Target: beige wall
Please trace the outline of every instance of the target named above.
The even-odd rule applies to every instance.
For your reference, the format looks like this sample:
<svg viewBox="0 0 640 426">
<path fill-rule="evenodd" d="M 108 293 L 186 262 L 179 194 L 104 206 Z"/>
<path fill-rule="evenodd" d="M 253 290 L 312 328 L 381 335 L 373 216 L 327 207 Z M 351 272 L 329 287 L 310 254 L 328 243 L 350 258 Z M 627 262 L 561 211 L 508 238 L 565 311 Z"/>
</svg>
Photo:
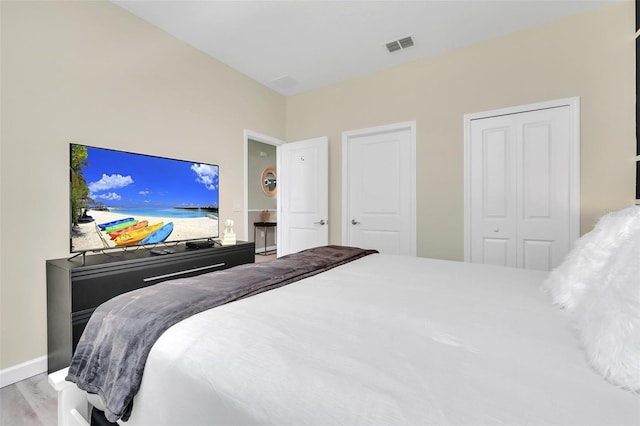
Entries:
<svg viewBox="0 0 640 426">
<path fill-rule="evenodd" d="M 233 209 L 243 204 L 243 132 L 245 128 L 279 138 L 284 136 L 285 98 L 142 21 L 109 2 L 19 2 L 1 1 L 2 66 L 1 193 L 2 200 L 0 296 L 1 325 L 0 370 L 46 354 L 46 302 L 45 259 L 68 256 L 69 211 L 68 198 L 68 143 L 73 142 L 212 163 L 220 164 L 220 219 L 234 218 L 237 234 L 244 235 L 242 212 Z"/>
<path fill-rule="evenodd" d="M 463 114 L 576 96 L 581 97 L 581 232 L 587 232 L 602 213 L 632 204 L 634 199 L 635 115 L 634 32 L 634 4 L 627 1 L 528 30 L 303 94 L 287 98 L 287 141 L 326 135 L 330 140 L 330 239 L 332 243 L 341 243 L 341 132 L 350 130 L 412 120 L 417 121 L 417 251 L 419 256 L 462 260 L 463 253 Z"/>
</svg>

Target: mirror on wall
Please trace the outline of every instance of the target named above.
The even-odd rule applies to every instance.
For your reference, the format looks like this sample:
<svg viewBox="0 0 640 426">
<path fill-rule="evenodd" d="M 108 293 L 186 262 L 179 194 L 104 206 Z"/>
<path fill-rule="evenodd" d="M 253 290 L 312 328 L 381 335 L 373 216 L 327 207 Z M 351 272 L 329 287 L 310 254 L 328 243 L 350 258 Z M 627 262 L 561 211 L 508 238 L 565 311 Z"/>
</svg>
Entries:
<svg viewBox="0 0 640 426">
<path fill-rule="evenodd" d="M 276 195 L 277 187 L 276 183 L 277 177 L 275 168 L 269 167 L 263 170 L 261 177 L 261 183 L 264 193 L 268 196 L 272 196 Z"/>
</svg>

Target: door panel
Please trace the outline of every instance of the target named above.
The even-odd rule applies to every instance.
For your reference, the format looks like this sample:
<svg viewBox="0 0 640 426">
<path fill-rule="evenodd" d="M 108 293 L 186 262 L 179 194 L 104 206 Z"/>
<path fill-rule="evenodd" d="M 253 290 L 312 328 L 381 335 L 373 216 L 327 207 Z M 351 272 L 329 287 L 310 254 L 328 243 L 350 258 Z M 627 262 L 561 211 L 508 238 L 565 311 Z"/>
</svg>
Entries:
<svg viewBox="0 0 640 426">
<path fill-rule="evenodd" d="M 376 249 L 383 253 L 415 255 L 415 192 L 414 127 L 404 125 L 352 132 L 343 138 L 344 168 L 343 198 L 347 208 L 343 210 L 343 239 L 347 245 Z"/>
<path fill-rule="evenodd" d="M 550 131 L 548 123 L 544 123 L 544 125 L 524 125 L 524 133 L 522 162 L 523 184 L 523 213 L 525 218 L 548 217 L 550 213 L 551 203 L 551 189 L 550 185 L 551 167 L 551 162 Z"/>
<path fill-rule="evenodd" d="M 516 201 L 515 197 L 516 183 L 513 177 L 513 157 L 515 153 L 514 141 L 516 128 L 509 117 L 501 116 L 472 122 L 470 178 L 472 239 L 471 244 L 471 261 L 477 263 L 486 263 L 507 266 L 515 266 L 516 260 Z"/>
<path fill-rule="evenodd" d="M 278 147 L 278 201 L 279 217 L 277 253 L 278 257 L 310 248 L 328 244 L 328 141 L 326 137 L 284 144 Z"/>
<path fill-rule="evenodd" d="M 509 165 L 511 129 L 507 127 L 503 127 L 495 129 L 489 129 L 483 132 L 482 137 L 482 157 L 483 165 L 482 169 L 483 197 L 483 202 L 484 218 L 506 219 L 510 214 L 510 210 L 508 204 L 510 200 L 509 175 Z"/>
<path fill-rule="evenodd" d="M 322 240 L 322 236 L 318 233 L 317 229 L 311 229 L 308 227 L 301 228 L 293 227 L 288 227 L 288 236 L 286 239 L 286 245 L 288 252 L 280 255 L 279 256 L 291 253 L 295 253 L 310 248 L 328 244 Z"/>
<path fill-rule="evenodd" d="M 483 238 L 482 242 L 483 246 L 482 253 L 482 262 L 480 263 L 502 266 L 508 266 L 512 261 L 509 256 L 511 251 L 510 248 L 513 242 L 509 239 L 491 238 Z"/>
<path fill-rule="evenodd" d="M 521 129 L 516 163 L 518 187 L 522 188 L 518 194 L 518 208 L 519 212 L 517 266 L 529 269 L 540 269 L 549 270 L 558 265 L 570 250 L 571 241 L 569 224 L 570 214 L 569 202 L 570 198 L 569 159 L 569 107 L 560 107 L 518 114 L 518 125 Z"/>
<path fill-rule="evenodd" d="M 311 147 L 307 149 L 293 149 L 290 155 L 290 166 L 293 179 L 289 182 L 291 190 L 291 194 L 296 194 L 288 200 L 289 204 L 289 212 L 297 214 L 312 214 L 317 211 L 320 200 L 318 200 L 318 184 L 317 180 L 318 160 L 318 147 Z"/>
<path fill-rule="evenodd" d="M 532 240 L 523 240 L 522 246 L 523 250 L 524 263 L 523 267 L 526 269 L 551 270 L 553 266 L 553 249 L 554 241 Z"/>
<path fill-rule="evenodd" d="M 388 231 L 373 229 L 361 229 L 359 235 L 360 247 L 384 247 L 384 252 L 397 254 L 400 253 L 401 247 L 401 236 L 399 232 L 395 231 Z"/>
</svg>

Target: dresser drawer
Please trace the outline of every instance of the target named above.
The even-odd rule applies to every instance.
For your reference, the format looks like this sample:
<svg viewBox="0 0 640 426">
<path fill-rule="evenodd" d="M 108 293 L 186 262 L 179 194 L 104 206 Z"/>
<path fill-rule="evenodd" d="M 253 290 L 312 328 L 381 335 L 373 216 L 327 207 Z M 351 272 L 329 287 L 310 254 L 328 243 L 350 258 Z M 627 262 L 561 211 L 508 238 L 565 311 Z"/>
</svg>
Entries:
<svg viewBox="0 0 640 426">
<path fill-rule="evenodd" d="M 120 294 L 159 283 L 167 280 L 193 276 L 228 268 L 227 260 L 224 255 L 203 257 L 197 256 L 191 259 L 180 258 L 172 260 L 168 254 L 155 262 L 147 262 L 140 264 L 131 263 L 117 268 L 110 267 L 104 270 L 98 269 L 94 271 L 83 271 L 72 274 L 73 285 L 71 290 L 72 294 L 71 308 L 72 312 L 81 311 L 95 307 Z"/>
</svg>

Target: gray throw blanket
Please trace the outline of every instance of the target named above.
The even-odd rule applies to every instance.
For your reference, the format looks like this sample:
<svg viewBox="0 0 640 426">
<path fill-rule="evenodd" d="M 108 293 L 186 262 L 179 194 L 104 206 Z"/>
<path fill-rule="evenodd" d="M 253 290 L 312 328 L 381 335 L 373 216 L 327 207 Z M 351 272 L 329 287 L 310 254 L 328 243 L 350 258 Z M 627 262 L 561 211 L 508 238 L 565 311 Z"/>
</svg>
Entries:
<svg viewBox="0 0 640 426">
<path fill-rule="evenodd" d="M 134 397 L 140 386 L 147 357 L 154 343 L 169 327 L 199 312 L 291 283 L 376 252 L 352 247 L 326 246 L 307 250 L 286 256 L 271 262 L 242 265 L 233 268 L 192 277 L 168 281 L 120 295 L 100 305 L 92 315 L 75 350 L 66 380 L 73 382 L 81 389 L 100 396 L 105 405 L 105 417 L 112 422 L 121 419 L 126 421 L 131 413 Z"/>
</svg>

